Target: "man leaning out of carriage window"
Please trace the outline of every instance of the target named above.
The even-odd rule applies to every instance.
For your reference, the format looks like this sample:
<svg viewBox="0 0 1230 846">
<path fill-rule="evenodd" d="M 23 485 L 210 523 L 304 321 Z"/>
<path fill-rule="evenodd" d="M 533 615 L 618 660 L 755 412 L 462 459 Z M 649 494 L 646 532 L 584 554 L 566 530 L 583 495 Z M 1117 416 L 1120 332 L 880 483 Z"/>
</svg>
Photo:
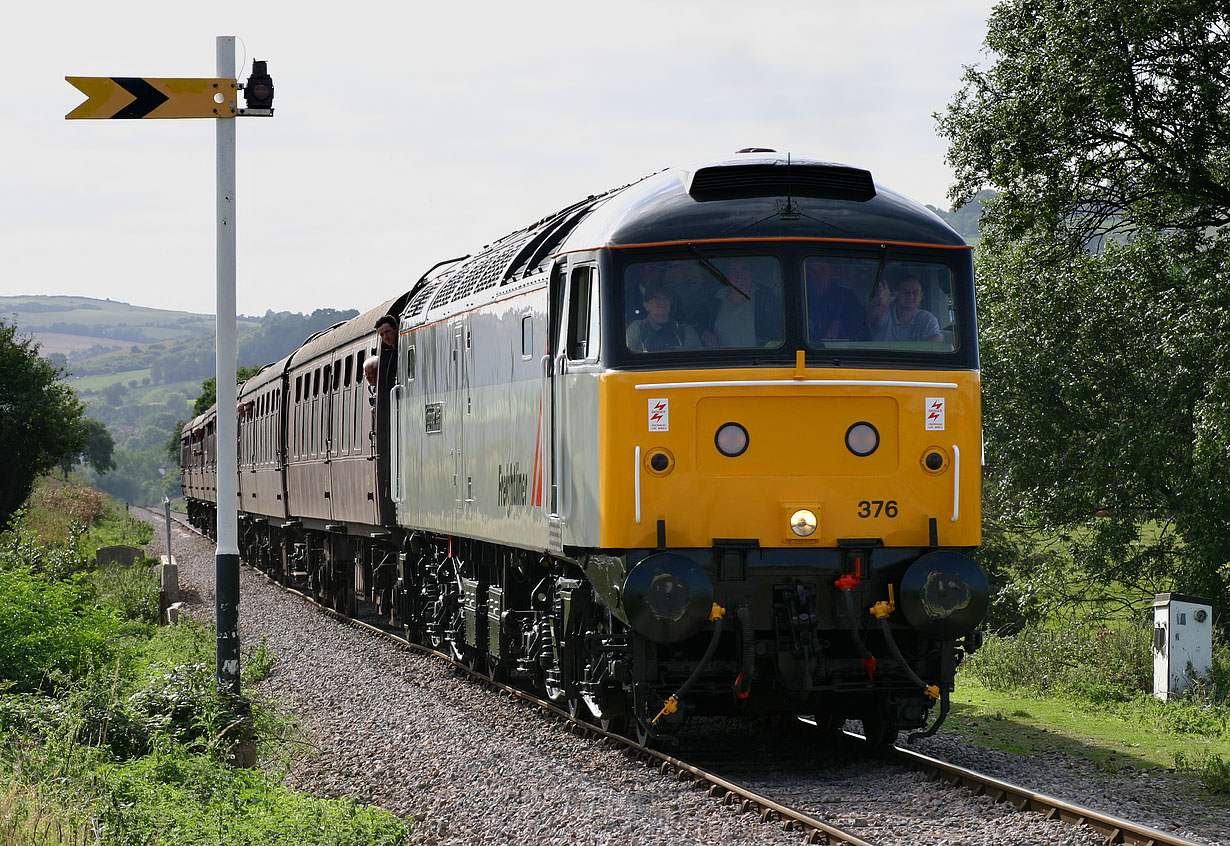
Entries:
<svg viewBox="0 0 1230 846">
<path fill-rule="evenodd" d="M 671 318 L 673 300 L 669 292 L 660 285 L 651 285 L 645 289 L 643 300 L 647 316 L 634 321 L 627 327 L 626 340 L 629 351 L 637 352 L 654 352 L 678 349 L 699 349 L 701 345 L 699 335 L 693 327 Z"/>
</svg>

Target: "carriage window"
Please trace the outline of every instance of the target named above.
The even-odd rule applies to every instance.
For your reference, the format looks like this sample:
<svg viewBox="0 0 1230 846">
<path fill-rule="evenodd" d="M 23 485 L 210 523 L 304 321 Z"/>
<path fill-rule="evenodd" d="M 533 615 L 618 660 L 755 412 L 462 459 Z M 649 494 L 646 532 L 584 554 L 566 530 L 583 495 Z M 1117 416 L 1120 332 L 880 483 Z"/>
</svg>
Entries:
<svg viewBox="0 0 1230 846">
<path fill-rule="evenodd" d="M 353 354 L 347 356 L 345 359 L 343 383 L 344 387 L 349 387 L 351 383 L 352 378 L 353 358 Z"/>
<path fill-rule="evenodd" d="M 408 383 L 414 381 L 415 377 L 416 361 L 416 346 L 413 343 L 406 348 L 404 359 L 404 382 Z"/>
<path fill-rule="evenodd" d="M 521 351 L 523 360 L 529 360 L 534 356 L 533 339 L 533 316 L 528 314 L 522 317 L 521 338 L 522 347 Z"/>
<path fill-rule="evenodd" d="M 888 261 L 881 274 L 879 260 L 813 256 L 803 260 L 803 273 L 808 345 L 814 348 L 891 349 L 948 352 L 956 349 L 956 307 L 952 271 L 945 265 L 930 262 Z"/>
<path fill-rule="evenodd" d="M 632 353 L 648 353 L 682 350 L 780 348 L 784 338 L 784 314 L 782 272 L 778 259 L 770 256 L 742 256 L 697 258 L 633 263 L 626 268 L 624 280 L 626 343 Z"/>
</svg>

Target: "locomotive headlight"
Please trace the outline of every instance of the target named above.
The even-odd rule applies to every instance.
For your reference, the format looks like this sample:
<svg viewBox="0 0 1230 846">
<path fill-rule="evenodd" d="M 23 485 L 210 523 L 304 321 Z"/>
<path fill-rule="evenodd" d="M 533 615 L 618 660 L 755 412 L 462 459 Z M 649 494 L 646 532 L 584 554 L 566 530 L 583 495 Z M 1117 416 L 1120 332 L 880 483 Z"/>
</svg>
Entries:
<svg viewBox="0 0 1230 846">
<path fill-rule="evenodd" d="M 720 452 L 729 457 L 737 457 L 745 452 L 749 444 L 749 435 L 744 427 L 737 423 L 731 422 L 722 425 L 717 431 L 715 437 L 715 444 Z"/>
<path fill-rule="evenodd" d="M 813 534 L 817 527 L 817 519 L 815 514 L 811 510 L 805 509 L 799 509 L 792 514 L 790 520 L 791 530 L 800 537 L 807 537 Z"/>
<path fill-rule="evenodd" d="M 859 422 L 852 425 L 847 431 L 845 438 L 847 448 L 857 456 L 868 456 L 878 448 L 879 442 L 878 431 L 871 424 L 864 422 Z"/>
</svg>

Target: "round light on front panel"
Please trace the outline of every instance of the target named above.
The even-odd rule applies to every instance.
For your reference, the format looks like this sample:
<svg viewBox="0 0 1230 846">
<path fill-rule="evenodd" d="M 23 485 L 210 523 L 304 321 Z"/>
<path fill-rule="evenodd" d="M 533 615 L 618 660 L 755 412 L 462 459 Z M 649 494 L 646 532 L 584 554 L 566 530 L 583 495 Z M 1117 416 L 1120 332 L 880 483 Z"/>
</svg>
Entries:
<svg viewBox="0 0 1230 846">
<path fill-rule="evenodd" d="M 813 534 L 817 527 L 817 519 L 814 513 L 807 509 L 799 509 L 791 515 L 790 522 L 792 531 L 799 537 L 807 537 Z"/>
<path fill-rule="evenodd" d="M 860 422 L 852 425 L 847 431 L 845 438 L 846 444 L 849 450 L 857 456 L 866 456 L 872 454 L 879 446 L 879 435 L 874 426 L 865 422 Z"/>
<path fill-rule="evenodd" d="M 735 457 L 744 453 L 749 445 L 749 437 L 745 428 L 739 424 L 731 422 L 722 425 L 717 431 L 715 437 L 715 443 L 720 452 L 729 457 Z"/>
</svg>

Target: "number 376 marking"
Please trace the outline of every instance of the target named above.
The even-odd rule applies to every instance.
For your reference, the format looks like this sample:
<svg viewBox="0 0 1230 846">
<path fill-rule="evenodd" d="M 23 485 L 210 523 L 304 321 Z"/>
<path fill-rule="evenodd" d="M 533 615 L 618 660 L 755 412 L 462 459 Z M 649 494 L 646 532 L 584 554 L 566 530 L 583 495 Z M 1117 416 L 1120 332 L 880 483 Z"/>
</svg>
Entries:
<svg viewBox="0 0 1230 846">
<path fill-rule="evenodd" d="M 867 501 L 866 500 L 858 502 L 858 507 L 857 516 L 861 518 L 871 518 L 880 517 L 882 513 L 886 518 L 894 518 L 898 516 L 898 505 L 897 501 L 891 500 L 885 501 L 879 500 Z"/>
</svg>

